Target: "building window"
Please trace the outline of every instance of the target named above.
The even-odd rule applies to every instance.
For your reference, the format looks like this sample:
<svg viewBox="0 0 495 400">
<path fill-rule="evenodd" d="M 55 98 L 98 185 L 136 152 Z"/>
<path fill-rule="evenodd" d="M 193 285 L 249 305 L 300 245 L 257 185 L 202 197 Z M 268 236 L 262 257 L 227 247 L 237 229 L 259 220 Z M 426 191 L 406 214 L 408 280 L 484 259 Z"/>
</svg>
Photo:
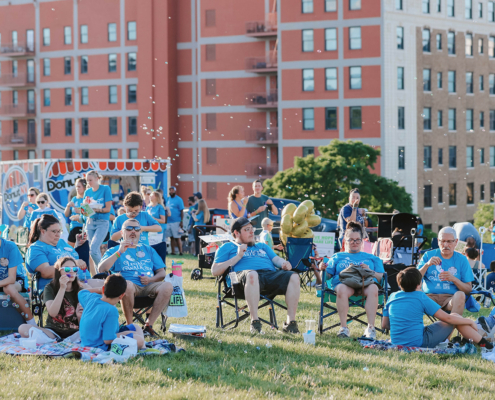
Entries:
<svg viewBox="0 0 495 400">
<path fill-rule="evenodd" d="M 404 90 L 404 67 L 397 67 L 397 89 L 400 90 Z"/>
<path fill-rule="evenodd" d="M 127 24 L 127 40 L 136 40 L 137 38 L 136 26 L 136 22 L 134 21 L 129 21 Z"/>
<path fill-rule="evenodd" d="M 479 91 L 484 91 L 484 75 L 480 75 L 479 78 Z"/>
<path fill-rule="evenodd" d="M 455 0 L 447 0 L 447 16 L 450 17 L 454 17 L 455 15 Z"/>
<path fill-rule="evenodd" d="M 71 57 L 65 57 L 64 60 L 64 74 L 71 74 Z"/>
<path fill-rule="evenodd" d="M 209 130 L 216 130 L 217 128 L 217 122 L 216 113 L 207 113 L 206 116 L 206 129 Z"/>
<path fill-rule="evenodd" d="M 129 149 L 128 155 L 129 153 L 129 159 L 137 159 L 138 157 L 138 149 Z"/>
<path fill-rule="evenodd" d="M 44 89 L 44 106 L 50 106 L 51 104 L 51 93 L 50 89 Z"/>
<path fill-rule="evenodd" d="M 128 117 L 128 134 L 131 135 L 137 135 L 137 117 Z"/>
<path fill-rule="evenodd" d="M 305 157 L 309 155 L 314 155 L 314 147 L 303 147 L 302 149 L 303 157 Z"/>
<path fill-rule="evenodd" d="M 127 70 L 130 71 L 134 71 L 136 70 L 137 58 L 137 53 L 133 52 L 127 54 Z"/>
<path fill-rule="evenodd" d="M 360 10 L 361 8 L 361 0 L 349 0 L 349 10 Z"/>
<path fill-rule="evenodd" d="M 326 68 L 325 70 L 326 86 L 326 90 L 333 90 L 331 91 L 337 90 L 337 68 Z"/>
<path fill-rule="evenodd" d="M 437 124 L 438 128 L 442 128 L 443 126 L 443 112 L 442 110 L 438 110 L 437 113 Z"/>
<path fill-rule="evenodd" d="M 333 51 L 337 50 L 337 29 L 335 28 L 327 28 L 329 29 L 325 29 L 325 50 L 328 51 Z"/>
<path fill-rule="evenodd" d="M 65 136 L 72 136 L 72 119 L 70 118 L 66 118 L 65 121 Z"/>
<path fill-rule="evenodd" d="M 337 0 L 325 0 L 325 12 L 333 12 L 337 11 Z"/>
<path fill-rule="evenodd" d="M 422 36 L 422 40 L 423 52 L 429 52 L 431 51 L 430 42 L 430 30 L 428 29 L 423 29 Z"/>
<path fill-rule="evenodd" d="M 456 91 L 456 71 L 448 71 L 448 89 L 449 93 L 455 93 Z"/>
<path fill-rule="evenodd" d="M 472 0 L 465 0 L 465 18 L 467 19 L 471 19 L 473 18 L 472 7 Z"/>
<path fill-rule="evenodd" d="M 360 89 L 362 88 L 362 84 L 361 67 L 351 67 L 349 68 L 350 82 L 350 89 Z"/>
<path fill-rule="evenodd" d="M 404 28 L 402 27 L 398 27 L 396 28 L 397 42 L 397 49 L 404 49 Z"/>
<path fill-rule="evenodd" d="M 480 186 L 480 201 L 484 201 L 485 199 L 485 186 L 486 185 L 482 184 Z"/>
<path fill-rule="evenodd" d="M 207 182 L 207 198 L 210 199 L 217 199 L 217 182 Z"/>
<path fill-rule="evenodd" d="M 484 150 L 485 150 L 484 148 L 480 148 L 479 151 L 480 165 L 484 165 L 485 161 L 485 154 Z"/>
<path fill-rule="evenodd" d="M 478 53 L 481 54 L 479 55 L 484 54 L 484 47 L 483 38 L 479 38 L 478 41 Z"/>
<path fill-rule="evenodd" d="M 313 29 L 306 29 L 302 30 L 302 51 L 305 52 L 313 52 L 314 50 L 314 33 Z"/>
<path fill-rule="evenodd" d="M 302 0 L 302 13 L 313 13 L 313 0 Z"/>
<path fill-rule="evenodd" d="M 17 90 L 13 90 L 12 93 L 12 104 L 17 105 L 18 103 L 18 92 Z"/>
<path fill-rule="evenodd" d="M 422 13 L 429 14 L 430 12 L 430 0 L 422 0 Z"/>
<path fill-rule="evenodd" d="M 442 72 L 437 72 L 437 87 L 438 89 L 442 89 L 443 87 L 443 77 Z"/>
<path fill-rule="evenodd" d="M 207 79 L 205 80 L 206 90 L 206 95 L 216 95 L 216 79 Z"/>
<path fill-rule="evenodd" d="M 110 155 L 109 159 L 116 159 L 120 158 L 118 156 L 118 149 L 110 149 L 109 151 Z"/>
<path fill-rule="evenodd" d="M 108 41 L 111 42 L 116 42 L 117 40 L 117 24 L 115 23 L 109 23 L 108 26 Z"/>
<path fill-rule="evenodd" d="M 395 9 L 398 10 L 403 10 L 403 0 L 395 0 Z"/>
<path fill-rule="evenodd" d="M 443 165 L 443 148 L 439 148 L 438 151 L 438 165 L 441 166 Z"/>
<path fill-rule="evenodd" d="M 36 154 L 35 150 L 28 150 L 28 159 L 34 159 L 36 158 Z"/>
<path fill-rule="evenodd" d="M 333 107 L 327 107 L 325 110 L 325 129 L 328 130 L 336 130 L 337 128 L 337 108 Z"/>
<path fill-rule="evenodd" d="M 454 108 L 448 110 L 448 130 L 451 131 L 455 131 L 456 129 L 456 109 Z"/>
<path fill-rule="evenodd" d="M 423 90 L 426 91 L 431 91 L 431 69 L 423 69 Z"/>
<path fill-rule="evenodd" d="M 205 60 L 208 61 L 216 61 L 216 44 L 207 44 L 205 47 Z"/>
<path fill-rule="evenodd" d="M 491 36 L 489 38 L 489 56 L 490 58 L 494 58 L 495 56 L 495 37 Z"/>
<path fill-rule="evenodd" d="M 425 185 L 424 188 L 424 208 L 431 208 L 432 206 L 432 185 Z"/>
<path fill-rule="evenodd" d="M 206 163 L 212 165 L 217 163 L 217 148 L 207 148 L 206 155 Z"/>
<path fill-rule="evenodd" d="M 399 146 L 398 149 L 398 169 L 401 170 L 405 170 L 405 147 L 403 146 Z"/>
<path fill-rule="evenodd" d="M 489 113 L 489 119 L 490 117 L 489 126 L 489 130 L 491 131 L 495 131 L 495 110 L 490 110 Z"/>
<path fill-rule="evenodd" d="M 206 27 L 215 27 L 216 25 L 216 10 L 212 9 L 214 10 L 205 10 L 205 23 Z"/>
<path fill-rule="evenodd" d="M 109 54 L 108 57 L 108 72 L 117 72 L 117 54 Z"/>
<path fill-rule="evenodd" d="M 448 47 L 448 54 L 451 55 L 452 55 L 456 54 L 455 49 L 455 32 L 448 32 L 448 38 L 447 36 L 448 42 L 447 41 Z"/>
<path fill-rule="evenodd" d="M 88 42 L 88 26 L 86 25 L 81 25 L 80 28 L 80 43 L 83 44 L 87 44 Z"/>
<path fill-rule="evenodd" d="M 112 104 L 117 104 L 117 86 L 113 85 L 112 85 L 110 86 L 109 87 L 109 103 Z"/>
<path fill-rule="evenodd" d="M 473 56 L 473 35 L 471 34 L 466 34 L 465 37 L 465 54 L 468 56 Z"/>
<path fill-rule="evenodd" d="M 350 117 L 350 129 L 361 129 L 362 127 L 362 110 L 360 106 L 358 107 L 349 107 Z"/>
<path fill-rule="evenodd" d="M 439 51 L 443 50 L 442 49 L 442 34 L 438 33 L 440 34 L 436 34 L 436 49 Z"/>
<path fill-rule="evenodd" d="M 109 120 L 109 135 L 117 135 L 118 131 L 117 122 L 117 118 L 115 117 L 110 117 Z"/>
<path fill-rule="evenodd" d="M 493 1 L 488 1 L 488 21 L 491 22 L 495 22 L 495 2 Z"/>
<path fill-rule="evenodd" d="M 312 69 L 304 69 L 302 70 L 303 76 L 303 91 L 314 91 L 314 70 Z"/>
<path fill-rule="evenodd" d="M 88 136 L 89 134 L 89 122 L 88 118 L 82 118 L 81 121 L 81 135 L 84 136 Z"/>
<path fill-rule="evenodd" d="M 43 75 L 46 76 L 50 76 L 51 72 L 50 63 L 50 59 L 48 58 L 44 58 L 43 61 Z"/>
<path fill-rule="evenodd" d="M 466 167 L 469 168 L 473 168 L 474 166 L 474 147 L 472 146 L 467 146 L 466 151 Z"/>
<path fill-rule="evenodd" d="M 424 108 L 423 109 L 423 129 L 426 130 L 431 130 L 431 109 L 430 107 L 426 107 Z"/>
<path fill-rule="evenodd" d="M 490 146 L 490 167 L 495 167 L 495 146 Z M 491 197 L 493 197 L 492 195 Z"/>
<path fill-rule="evenodd" d="M 43 31 L 43 46 L 49 46 L 50 44 L 50 29 L 48 28 L 44 28 Z"/>
<path fill-rule="evenodd" d="M 431 146 L 424 146 L 424 168 L 427 169 L 431 169 L 432 167 L 432 150 Z"/>
<path fill-rule="evenodd" d="M 466 130 L 472 132 L 474 128 L 474 110 L 472 109 L 467 109 L 466 112 Z"/>
<path fill-rule="evenodd" d="M 136 103 L 137 101 L 137 85 L 128 85 L 128 103 Z"/>
<path fill-rule="evenodd" d="M 314 130 L 314 108 L 305 108 L 301 111 L 303 111 L 303 130 Z"/>
<path fill-rule="evenodd" d="M 489 74 L 489 93 L 490 95 L 495 94 L 495 74 Z"/>
<path fill-rule="evenodd" d="M 483 18 L 483 3 L 478 3 L 478 18 Z"/>
<path fill-rule="evenodd" d="M 49 119 L 44 119 L 43 122 L 43 128 L 44 136 L 46 137 L 51 136 L 51 120 Z"/>
<path fill-rule="evenodd" d="M 449 184 L 449 206 L 455 206 L 456 204 L 456 185 L 455 183 L 453 184 Z"/>
<path fill-rule="evenodd" d="M 51 157 L 51 150 L 44 150 L 44 155 L 42 156 L 46 159 L 50 159 Z"/>
<path fill-rule="evenodd" d="M 81 87 L 81 105 L 88 105 L 89 103 L 89 92 L 88 87 Z"/>
<path fill-rule="evenodd" d="M 67 106 L 71 106 L 72 104 L 72 89 L 70 88 L 65 88 L 65 105 Z"/>
<path fill-rule="evenodd" d="M 85 74 L 88 73 L 88 56 L 81 56 L 81 74 Z"/>
<path fill-rule="evenodd" d="M 481 110 L 479 114 L 480 128 L 484 128 L 484 120 L 485 120 L 484 116 L 484 112 L 482 111 Z"/>
<path fill-rule="evenodd" d="M 401 106 L 399 106 L 398 109 L 398 129 L 403 130 L 405 129 L 405 107 Z"/>
<path fill-rule="evenodd" d="M 349 30 L 349 47 L 351 50 L 356 49 L 361 49 L 361 27 L 350 27 Z"/>
<path fill-rule="evenodd" d="M 72 35 L 71 28 L 70 26 L 66 26 L 65 28 L 64 26 L 64 44 L 66 45 L 70 45 L 72 42 Z"/>
<path fill-rule="evenodd" d="M 456 146 L 449 146 L 449 168 L 453 168 L 454 170 L 457 166 L 456 155 Z"/>
<path fill-rule="evenodd" d="M 441 204 L 443 203 L 443 187 L 438 187 L 438 203 Z"/>
</svg>

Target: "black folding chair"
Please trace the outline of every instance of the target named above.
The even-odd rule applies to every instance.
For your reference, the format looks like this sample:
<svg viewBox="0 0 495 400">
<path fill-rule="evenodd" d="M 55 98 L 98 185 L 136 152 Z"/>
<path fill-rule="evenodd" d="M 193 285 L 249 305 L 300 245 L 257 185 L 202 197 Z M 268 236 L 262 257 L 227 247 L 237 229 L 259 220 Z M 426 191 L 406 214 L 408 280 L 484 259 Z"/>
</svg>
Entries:
<svg viewBox="0 0 495 400">
<path fill-rule="evenodd" d="M 45 304 L 43 301 L 43 291 L 39 287 L 39 282 L 41 278 L 41 272 L 37 272 L 31 275 L 31 309 L 34 317 L 38 319 L 37 323 L 39 327 L 43 327 L 43 313 L 45 309 Z"/>
<path fill-rule="evenodd" d="M 224 228 L 219 226 L 213 225 L 194 225 L 193 228 L 196 232 L 196 235 L 200 241 L 199 251 L 198 258 L 198 268 L 193 269 L 191 273 L 191 280 L 212 279 L 217 279 L 214 277 L 205 277 L 203 270 L 207 269 L 211 270 L 214 261 L 215 255 L 214 251 L 211 253 L 201 254 L 203 248 L 208 244 L 198 237 L 205 234 L 213 229 L 220 229 L 227 233 L 229 232 Z"/>
<path fill-rule="evenodd" d="M 417 215 L 406 213 L 399 213 L 392 216 L 391 220 L 392 238 L 393 245 L 392 252 L 392 259 L 395 253 L 398 248 L 406 248 L 412 249 L 411 254 L 411 265 L 416 265 L 419 260 L 419 254 L 422 248 L 425 244 L 428 238 L 420 235 L 416 235 L 417 229 Z M 416 239 L 423 239 L 422 243 L 416 248 Z M 409 263 L 408 259 L 405 263 Z"/>
</svg>

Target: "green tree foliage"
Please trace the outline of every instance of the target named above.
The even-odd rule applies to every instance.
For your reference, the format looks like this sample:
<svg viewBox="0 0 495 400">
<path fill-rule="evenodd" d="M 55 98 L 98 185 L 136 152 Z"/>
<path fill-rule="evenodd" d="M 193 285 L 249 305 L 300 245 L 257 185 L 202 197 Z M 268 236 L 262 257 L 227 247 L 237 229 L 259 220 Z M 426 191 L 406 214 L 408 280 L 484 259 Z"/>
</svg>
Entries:
<svg viewBox="0 0 495 400">
<path fill-rule="evenodd" d="M 494 219 L 494 204 L 489 204 L 479 203 L 476 211 L 474 215 L 474 225 L 478 230 L 482 225 L 489 230 L 491 221 Z M 489 232 L 486 232 L 483 237 L 483 241 L 486 243 L 491 243 L 491 236 Z"/>
<path fill-rule="evenodd" d="M 319 147 L 320 156 L 309 155 L 303 158 L 296 156 L 294 167 L 279 172 L 272 178 L 264 181 L 264 193 L 270 196 L 298 200 L 310 199 L 315 203 L 315 207 L 326 217 L 336 219 L 338 215 L 340 208 L 348 202 L 349 193 L 352 188 L 359 188 L 361 196 L 360 206 L 374 212 L 392 212 L 395 208 L 402 212 L 412 212 L 412 200 L 410 195 L 394 181 L 372 173 L 370 169 L 376 164 L 380 151 L 358 141 L 344 141 L 334 140 L 328 145 Z"/>
</svg>

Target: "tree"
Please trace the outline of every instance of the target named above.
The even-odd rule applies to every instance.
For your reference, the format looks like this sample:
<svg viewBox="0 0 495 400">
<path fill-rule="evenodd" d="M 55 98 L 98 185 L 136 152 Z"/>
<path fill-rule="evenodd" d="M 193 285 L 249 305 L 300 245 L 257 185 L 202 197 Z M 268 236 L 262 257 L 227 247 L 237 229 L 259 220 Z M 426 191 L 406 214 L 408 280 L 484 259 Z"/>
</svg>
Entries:
<svg viewBox="0 0 495 400">
<path fill-rule="evenodd" d="M 341 207 L 348 202 L 349 193 L 352 188 L 359 188 L 361 199 L 360 206 L 374 212 L 392 212 L 395 208 L 402 212 L 412 212 L 412 197 L 394 181 L 370 172 L 374 167 L 380 154 L 379 150 L 358 141 L 345 141 L 334 140 L 328 145 L 319 147 L 320 156 L 309 155 L 305 157 L 296 157 L 294 167 L 279 172 L 272 178 L 264 181 L 264 193 L 270 196 L 303 201 L 310 198 L 315 204 L 315 209 L 320 211 L 324 217 L 336 219 Z"/>
<path fill-rule="evenodd" d="M 474 215 L 474 225 L 477 230 L 482 226 L 488 229 L 488 233 L 485 233 L 483 237 L 483 243 L 491 243 L 490 224 L 494 217 L 494 205 L 490 204 L 479 203 L 476 211 Z"/>
</svg>

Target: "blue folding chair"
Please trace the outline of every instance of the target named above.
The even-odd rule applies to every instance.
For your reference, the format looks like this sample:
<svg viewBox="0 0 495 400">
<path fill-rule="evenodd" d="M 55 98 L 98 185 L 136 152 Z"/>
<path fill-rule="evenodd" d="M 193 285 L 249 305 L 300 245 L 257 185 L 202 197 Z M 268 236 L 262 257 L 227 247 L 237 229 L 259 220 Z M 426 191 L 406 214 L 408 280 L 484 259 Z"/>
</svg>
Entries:
<svg viewBox="0 0 495 400">
<path fill-rule="evenodd" d="M 301 285 L 304 289 L 312 281 L 313 277 L 313 271 L 311 265 L 311 260 L 310 258 L 313 252 L 313 238 L 296 238 L 288 237 L 284 250 L 287 260 L 292 264 L 292 270 L 300 275 Z"/>
</svg>

